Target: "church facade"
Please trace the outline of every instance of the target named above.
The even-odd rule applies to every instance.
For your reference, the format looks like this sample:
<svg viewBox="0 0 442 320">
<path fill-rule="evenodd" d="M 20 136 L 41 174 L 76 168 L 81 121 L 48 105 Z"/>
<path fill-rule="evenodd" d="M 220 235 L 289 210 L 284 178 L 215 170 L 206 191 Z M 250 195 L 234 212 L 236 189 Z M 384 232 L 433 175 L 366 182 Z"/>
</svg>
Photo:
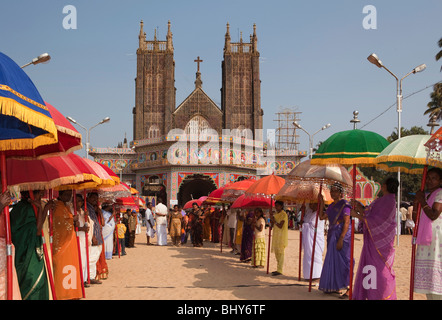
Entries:
<svg viewBox="0 0 442 320">
<path fill-rule="evenodd" d="M 133 117 L 133 141 L 124 148 L 119 148 L 117 157 L 114 150 L 93 147 L 89 153 L 98 161 L 106 164 L 117 172 L 122 172 L 124 181 L 129 182 L 149 199 L 160 197 L 170 205 L 179 204 L 184 205 L 187 201 L 204 196 L 227 183 L 247 178 L 258 179 L 275 161 L 275 153 L 268 153 L 263 135 L 263 111 L 261 107 L 261 85 L 259 65 L 258 41 L 255 24 L 249 42 L 243 42 L 242 35 L 239 42 L 232 42 L 228 23 L 225 34 L 222 67 L 221 106 L 217 105 L 203 90 L 203 79 L 200 69 L 201 58 L 196 56 L 197 69 L 194 90 L 178 106 L 176 101 L 174 48 L 170 20 L 166 40 L 159 40 L 154 32 L 153 39 L 147 40 L 142 20 L 138 37 L 139 42 L 137 53 L 137 69 L 135 81 L 135 106 L 132 111 Z M 288 169 L 294 168 L 302 156 L 290 155 Z"/>
</svg>

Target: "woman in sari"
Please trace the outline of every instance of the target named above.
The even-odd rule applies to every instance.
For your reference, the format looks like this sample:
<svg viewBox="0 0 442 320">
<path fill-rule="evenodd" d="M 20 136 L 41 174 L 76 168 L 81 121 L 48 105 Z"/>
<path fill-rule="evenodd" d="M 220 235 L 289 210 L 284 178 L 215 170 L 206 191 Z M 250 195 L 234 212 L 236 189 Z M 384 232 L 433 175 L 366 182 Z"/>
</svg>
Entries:
<svg viewBox="0 0 442 320">
<path fill-rule="evenodd" d="M 355 210 L 351 210 L 351 215 L 363 221 L 363 246 L 355 279 L 353 295 L 353 300 L 397 300 L 396 289 L 395 274 L 392 268 L 395 256 L 394 241 L 396 234 L 396 202 L 395 195 L 399 184 L 397 179 L 393 178 L 388 178 L 382 185 L 381 189 L 383 196 L 373 201 L 369 206 L 365 208 L 358 202 L 351 203 L 355 205 Z"/>
<path fill-rule="evenodd" d="M 244 220 L 243 230 L 242 235 L 241 248 L 240 261 L 243 262 L 247 262 L 251 261 L 253 242 L 254 229 L 252 225 L 253 220 L 254 216 L 254 212 L 253 211 L 249 211 L 246 216 Z"/>
<path fill-rule="evenodd" d="M 222 215 L 223 212 L 220 209 L 216 208 L 212 215 L 212 226 L 213 224 L 212 233 L 212 242 L 215 243 L 219 243 L 220 241 L 221 229 L 222 225 L 221 221 Z"/>
<path fill-rule="evenodd" d="M 54 200 L 49 201 L 42 209 L 41 199 L 42 195 L 42 191 L 33 191 L 34 200 L 30 199 L 29 192 L 21 192 L 21 201 L 14 205 L 10 215 L 12 244 L 13 243 L 15 247 L 15 264 L 21 295 L 23 300 L 49 300 L 48 280 L 46 274 L 43 253 L 43 242 L 41 232 L 47 213 L 54 205 Z M 33 211 L 35 206 L 37 214 Z"/>
<path fill-rule="evenodd" d="M 59 191 L 59 198 L 55 206 L 53 213 L 53 255 L 54 277 L 55 291 L 58 300 L 77 299 L 82 298 L 82 287 L 78 249 L 76 234 L 74 225 L 78 220 L 78 214 L 74 217 L 68 204 L 72 199 L 72 190 Z"/>
<path fill-rule="evenodd" d="M 211 218 L 212 214 L 210 210 L 210 208 L 206 207 L 207 208 L 203 208 L 204 215 L 205 217 L 203 221 L 203 240 L 211 241 Z"/>
<path fill-rule="evenodd" d="M 201 247 L 203 244 L 203 224 L 204 214 L 202 213 L 200 208 L 196 202 L 192 204 L 193 206 L 193 210 L 190 214 L 193 216 L 191 222 L 191 230 L 193 237 L 193 246 L 196 247 Z"/>
<path fill-rule="evenodd" d="M 175 205 L 173 210 L 170 216 L 169 226 L 170 226 L 169 234 L 171 238 L 173 246 L 179 246 L 181 241 L 181 235 L 182 223 L 183 217 L 180 210 L 179 211 L 178 205 Z"/>
<path fill-rule="evenodd" d="M 350 275 L 350 251 L 351 237 L 350 214 L 351 208 L 347 201 L 343 199 L 343 189 L 340 183 L 334 183 L 330 189 L 330 194 L 333 200 L 326 210 L 325 214 L 319 213 L 321 220 L 328 218 L 329 222 L 329 228 L 327 236 L 327 250 L 319 283 L 319 289 L 325 293 L 340 293 L 340 290 L 347 289 L 347 291 L 341 297 L 348 297 L 348 290 Z"/>
<path fill-rule="evenodd" d="M 256 208 L 254 212 L 255 216 L 252 222 L 253 227 L 254 231 L 254 246 L 252 252 L 252 257 L 251 262 L 252 266 L 256 268 L 264 268 L 266 260 L 265 251 L 266 251 L 265 240 L 265 222 L 263 210 L 260 208 Z"/>
<path fill-rule="evenodd" d="M 442 170 L 438 168 L 433 168 L 428 171 L 426 183 L 426 188 L 427 194 L 419 190 L 416 194 L 416 199 L 413 208 L 413 219 L 416 220 L 417 203 L 421 204 L 421 210 L 419 222 L 417 225 L 418 231 L 416 242 L 417 246 L 415 265 L 414 292 L 426 294 L 428 300 L 442 300 L 442 198 L 442 188 L 440 188 L 442 181 Z"/>
</svg>

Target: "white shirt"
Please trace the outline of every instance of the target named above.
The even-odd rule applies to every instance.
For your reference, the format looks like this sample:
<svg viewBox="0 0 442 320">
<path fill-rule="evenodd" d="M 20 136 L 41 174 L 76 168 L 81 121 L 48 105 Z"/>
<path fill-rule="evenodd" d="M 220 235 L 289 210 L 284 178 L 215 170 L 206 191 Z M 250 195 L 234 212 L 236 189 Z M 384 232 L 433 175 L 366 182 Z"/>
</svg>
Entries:
<svg viewBox="0 0 442 320">
<path fill-rule="evenodd" d="M 168 210 L 166 206 L 164 204 L 160 203 L 155 206 L 156 220 L 157 225 L 162 225 L 167 224 L 167 218 Z M 163 215 L 165 216 L 159 216 L 158 213 Z"/>
<path fill-rule="evenodd" d="M 236 211 L 231 209 L 229 209 L 228 214 L 228 220 L 227 224 L 228 228 L 235 228 L 237 223 L 237 218 Z"/>
</svg>

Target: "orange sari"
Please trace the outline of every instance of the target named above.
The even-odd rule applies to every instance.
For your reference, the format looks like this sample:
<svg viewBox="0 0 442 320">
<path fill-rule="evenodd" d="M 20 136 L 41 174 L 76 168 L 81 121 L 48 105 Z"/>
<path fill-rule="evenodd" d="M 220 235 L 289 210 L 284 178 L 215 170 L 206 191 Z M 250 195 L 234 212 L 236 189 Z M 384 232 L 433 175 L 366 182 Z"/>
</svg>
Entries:
<svg viewBox="0 0 442 320">
<path fill-rule="evenodd" d="M 53 256 L 54 278 L 56 296 L 58 300 L 75 299 L 82 298 L 82 289 L 78 251 L 76 235 L 73 220 L 73 216 L 70 210 L 62 201 L 58 201 L 53 214 Z"/>
</svg>

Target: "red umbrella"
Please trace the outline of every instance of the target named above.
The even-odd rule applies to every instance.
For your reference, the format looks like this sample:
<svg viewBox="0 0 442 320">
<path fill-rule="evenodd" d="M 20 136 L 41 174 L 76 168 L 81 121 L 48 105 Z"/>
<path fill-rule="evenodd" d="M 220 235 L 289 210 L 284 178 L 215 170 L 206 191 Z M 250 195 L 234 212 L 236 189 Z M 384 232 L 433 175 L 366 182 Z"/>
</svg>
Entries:
<svg viewBox="0 0 442 320">
<path fill-rule="evenodd" d="M 77 167 L 70 157 L 66 156 L 60 156 L 56 157 L 51 157 L 39 160 L 37 159 L 29 159 L 7 158 L 7 166 L 11 169 L 7 171 L 8 187 L 9 189 L 16 188 L 20 191 L 37 190 L 43 190 L 52 189 L 63 184 L 70 184 L 80 182 L 84 180 L 83 172 Z"/>
<path fill-rule="evenodd" d="M 200 205 L 201 207 L 202 201 L 198 199 L 193 199 L 187 202 L 186 203 L 183 208 L 184 209 L 191 209 L 193 204 L 193 203 L 197 203 L 199 207 Z"/>
<path fill-rule="evenodd" d="M 81 135 L 59 111 L 49 103 L 45 102 L 45 105 L 51 115 L 57 130 L 58 140 L 57 142 L 50 144 L 38 146 L 34 149 L 18 150 L 14 150 L 6 151 L 6 157 L 35 158 L 51 157 L 61 155 L 66 155 L 82 148 Z"/>
<path fill-rule="evenodd" d="M 233 183 L 232 183 L 227 186 L 225 186 L 221 199 L 222 200 L 228 201 L 232 203 L 241 195 L 245 193 L 245 192 L 252 184 L 256 182 L 256 180 L 252 179 L 246 179 L 248 180 L 243 180 Z"/>
<path fill-rule="evenodd" d="M 120 183 L 120 179 L 118 175 L 111 169 L 106 165 L 101 163 L 97 162 L 112 178 L 113 179 L 114 179 L 116 183 Z"/>
<path fill-rule="evenodd" d="M 258 196 L 252 197 L 244 195 L 239 196 L 231 206 L 232 209 L 239 208 L 243 208 L 268 207 L 274 206 L 274 200 L 270 201 L 272 199 L 268 197 Z"/>
<path fill-rule="evenodd" d="M 221 198 L 225 188 L 229 186 L 232 183 L 229 183 L 211 192 L 208 196 L 204 203 L 211 204 L 224 203 L 230 203 L 230 201 L 223 201 Z"/>
<path fill-rule="evenodd" d="M 121 208 L 120 209 L 124 210 L 128 209 L 137 211 L 137 212 L 139 211 L 139 207 L 138 206 L 135 202 L 133 198 L 134 197 L 128 196 L 130 197 L 117 198 L 116 201 L 117 205 Z"/>
</svg>

